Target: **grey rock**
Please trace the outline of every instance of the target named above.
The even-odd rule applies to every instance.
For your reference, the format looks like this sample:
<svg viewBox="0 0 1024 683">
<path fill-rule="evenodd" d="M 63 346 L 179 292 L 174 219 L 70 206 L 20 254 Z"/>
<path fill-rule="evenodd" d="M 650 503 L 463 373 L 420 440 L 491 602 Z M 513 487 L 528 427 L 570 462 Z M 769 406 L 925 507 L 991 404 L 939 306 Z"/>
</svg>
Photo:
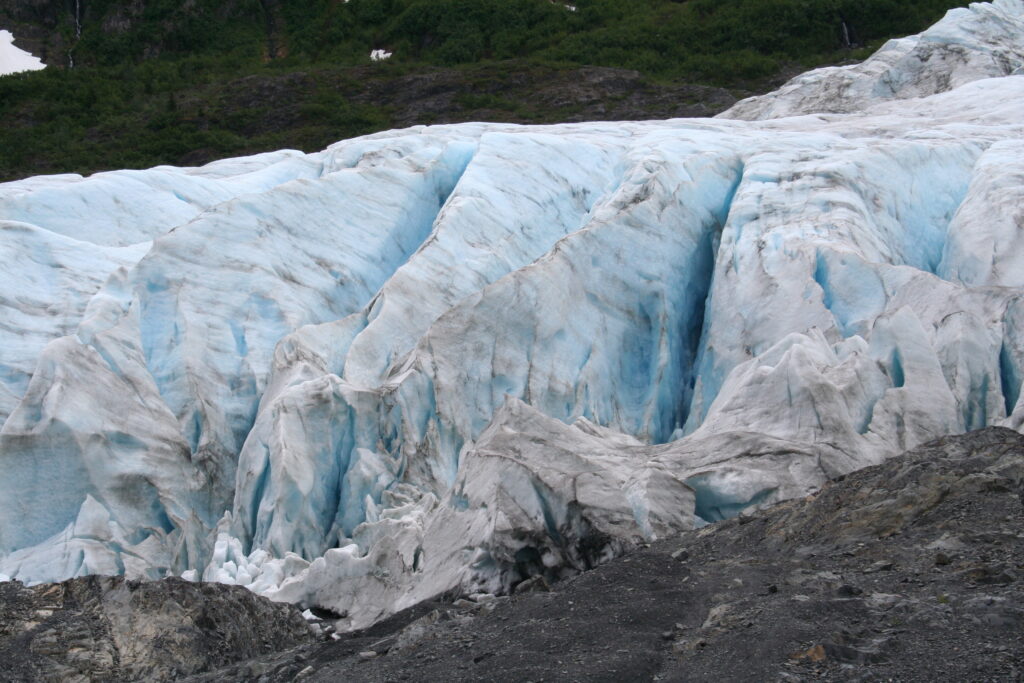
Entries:
<svg viewBox="0 0 1024 683">
<path fill-rule="evenodd" d="M 682 548 L 675 551 L 671 554 L 672 559 L 676 560 L 680 562 L 685 562 L 689 560 L 689 552 Z"/>
<path fill-rule="evenodd" d="M 518 594 L 530 592 L 546 592 L 550 590 L 550 586 L 543 576 L 537 575 L 526 580 L 516 585 L 514 591 Z"/>
<path fill-rule="evenodd" d="M 120 577 L 89 576 L 60 583 L 28 587 L 16 581 L 0 584 L 0 680 L 57 681 L 67 680 L 168 681 L 313 641 L 312 633 L 297 608 L 263 599 L 242 588 L 215 584 L 195 584 L 177 578 L 145 583 L 128 581 Z"/>
</svg>

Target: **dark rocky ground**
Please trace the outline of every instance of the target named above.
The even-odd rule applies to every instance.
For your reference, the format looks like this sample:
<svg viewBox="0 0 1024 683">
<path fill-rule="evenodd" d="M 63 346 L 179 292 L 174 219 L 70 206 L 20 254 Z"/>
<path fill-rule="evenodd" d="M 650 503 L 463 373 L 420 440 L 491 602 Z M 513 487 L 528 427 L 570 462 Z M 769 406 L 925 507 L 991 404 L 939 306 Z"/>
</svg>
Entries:
<svg viewBox="0 0 1024 683">
<path fill-rule="evenodd" d="M 1009 430 L 994 428 L 935 441 L 882 465 L 853 473 L 813 495 L 643 547 L 571 580 L 549 587 L 535 583 L 508 598 L 442 599 L 410 609 L 366 631 L 250 659 L 186 679 L 194 681 L 366 681 L 433 680 L 513 681 L 730 680 L 787 681 L 1021 681 L 1024 671 L 1024 436 Z M 25 635 L 12 647 L 10 589 L 0 594 L 0 662 L 16 648 L 23 659 L 40 661 Z"/>
<path fill-rule="evenodd" d="M 295 606 L 270 602 L 239 587 L 191 583 L 177 578 L 145 583 L 127 581 L 121 577 L 90 576 L 56 584 L 45 584 L 29 588 L 17 582 L 0 582 L 0 681 L 26 681 L 69 682 L 138 680 L 165 681 L 313 641 L 310 629 Z"/>
</svg>

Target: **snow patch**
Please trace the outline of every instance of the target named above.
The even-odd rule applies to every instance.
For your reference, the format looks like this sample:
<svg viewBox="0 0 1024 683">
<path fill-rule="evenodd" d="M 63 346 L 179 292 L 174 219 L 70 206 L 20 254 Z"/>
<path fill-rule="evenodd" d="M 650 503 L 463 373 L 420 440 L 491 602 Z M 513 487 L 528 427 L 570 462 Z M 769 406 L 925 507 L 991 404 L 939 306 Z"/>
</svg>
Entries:
<svg viewBox="0 0 1024 683">
<path fill-rule="evenodd" d="M 0 76 L 29 71 L 45 69 L 46 65 L 37 57 L 15 46 L 13 33 L 6 30 L 0 30 Z"/>
</svg>

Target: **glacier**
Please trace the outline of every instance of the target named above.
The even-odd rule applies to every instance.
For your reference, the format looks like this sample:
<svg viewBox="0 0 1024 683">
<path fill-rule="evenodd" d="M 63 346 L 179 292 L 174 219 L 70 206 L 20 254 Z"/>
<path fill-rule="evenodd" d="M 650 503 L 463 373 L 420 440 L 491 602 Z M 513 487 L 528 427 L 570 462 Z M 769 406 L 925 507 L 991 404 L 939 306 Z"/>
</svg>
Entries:
<svg viewBox="0 0 1024 683">
<path fill-rule="evenodd" d="M 996 0 L 958 9 L 921 35 L 892 41 L 862 64 L 816 70 L 711 119 L 528 126 L 478 123 L 409 128 L 343 141 L 313 155 L 287 150 L 203 166 L 41 177 L 0 184 L 0 349 L 0 576 L 38 583 L 98 572 L 151 580 L 168 574 L 243 585 L 270 598 L 333 611 L 341 629 L 361 628 L 410 605 L 445 592 L 507 592 L 529 577 L 567 577 L 644 542 L 815 491 L 829 480 L 939 436 L 991 425 L 1024 428 L 1024 51 L 1024 0 Z"/>
</svg>

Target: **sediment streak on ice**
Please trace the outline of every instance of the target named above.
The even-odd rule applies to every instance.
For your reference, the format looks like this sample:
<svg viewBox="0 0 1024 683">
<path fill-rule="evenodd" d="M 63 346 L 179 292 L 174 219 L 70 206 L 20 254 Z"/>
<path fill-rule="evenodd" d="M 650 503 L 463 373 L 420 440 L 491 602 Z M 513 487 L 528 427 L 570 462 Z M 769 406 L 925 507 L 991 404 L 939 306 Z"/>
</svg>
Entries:
<svg viewBox="0 0 1024 683">
<path fill-rule="evenodd" d="M 0 573 L 36 582 L 101 571 L 151 578 L 169 572 L 244 585 L 277 599 L 332 608 L 356 628 L 441 591 L 503 591 L 532 574 L 554 579 L 587 567 L 639 541 L 811 491 L 829 479 L 938 436 L 991 424 L 1024 425 L 1024 318 L 1021 233 L 1024 75 L 1003 75 L 1017 56 L 1024 2 L 1002 0 L 952 12 L 937 26 L 847 70 L 841 94 L 817 71 L 731 113 L 742 118 L 805 115 L 752 122 L 721 119 L 531 127 L 490 124 L 420 127 L 341 142 L 316 155 L 285 152 L 186 168 L 38 178 L 0 185 L 0 234 L 4 268 L 0 418 Z M 906 85 L 878 94 L 877 79 Z"/>
</svg>

